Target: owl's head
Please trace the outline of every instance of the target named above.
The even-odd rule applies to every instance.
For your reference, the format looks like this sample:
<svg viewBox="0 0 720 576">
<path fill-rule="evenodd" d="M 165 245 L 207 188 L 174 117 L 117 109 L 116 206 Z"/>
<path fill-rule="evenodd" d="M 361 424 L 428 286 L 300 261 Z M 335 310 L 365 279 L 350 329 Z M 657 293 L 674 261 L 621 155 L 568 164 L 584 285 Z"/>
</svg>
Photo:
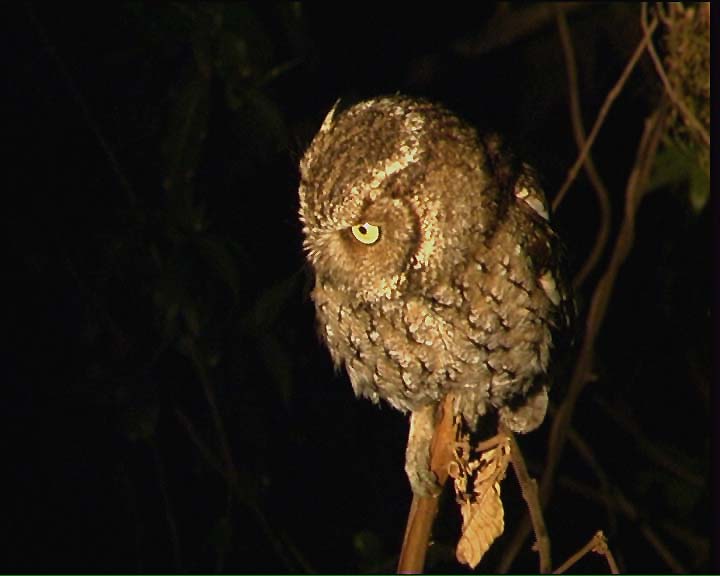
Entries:
<svg viewBox="0 0 720 576">
<path fill-rule="evenodd" d="M 497 218 L 499 195 L 488 170 L 486 156 L 474 130 L 441 106 L 422 100 L 393 95 L 362 102 L 342 112 L 337 112 L 337 105 L 330 111 L 301 161 L 300 214 L 304 224 L 305 246 L 319 279 L 368 302 L 393 297 L 402 292 L 426 290 L 442 278 L 446 278 L 468 256 L 463 249 L 471 235 L 478 235 L 491 228 Z"/>
</svg>

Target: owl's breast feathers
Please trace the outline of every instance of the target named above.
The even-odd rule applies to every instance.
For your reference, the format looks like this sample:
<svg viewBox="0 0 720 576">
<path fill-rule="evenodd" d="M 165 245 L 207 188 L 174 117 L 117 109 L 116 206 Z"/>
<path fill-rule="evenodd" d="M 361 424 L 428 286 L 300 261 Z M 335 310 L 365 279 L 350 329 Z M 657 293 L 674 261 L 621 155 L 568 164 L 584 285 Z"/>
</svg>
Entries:
<svg viewBox="0 0 720 576">
<path fill-rule="evenodd" d="M 415 410 L 426 404 L 439 401 L 449 391 L 461 391 L 458 408 L 470 423 L 486 412 L 489 405 L 499 408 L 545 386 L 553 333 L 559 322 L 560 293 L 550 257 L 554 236 L 547 225 L 529 229 L 524 222 L 528 215 L 517 205 L 511 208 L 492 236 L 480 242 L 458 274 L 436 286 L 428 294 L 408 292 L 402 299 L 368 303 L 357 300 L 320 278 L 313 293 L 321 329 L 337 366 L 345 365 L 355 392 L 376 401 L 381 398 L 400 410 Z"/>
</svg>

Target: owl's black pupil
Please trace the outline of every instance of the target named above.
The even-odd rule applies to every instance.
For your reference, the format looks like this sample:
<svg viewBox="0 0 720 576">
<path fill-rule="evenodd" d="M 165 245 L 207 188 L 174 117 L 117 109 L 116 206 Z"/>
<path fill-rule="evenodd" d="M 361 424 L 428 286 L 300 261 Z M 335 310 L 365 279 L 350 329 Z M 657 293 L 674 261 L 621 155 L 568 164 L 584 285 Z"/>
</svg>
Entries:
<svg viewBox="0 0 720 576">
<path fill-rule="evenodd" d="M 360 230 L 361 235 L 365 235 L 367 234 L 367 230 L 365 226 L 363 225 L 359 227 L 359 232 Z"/>
</svg>

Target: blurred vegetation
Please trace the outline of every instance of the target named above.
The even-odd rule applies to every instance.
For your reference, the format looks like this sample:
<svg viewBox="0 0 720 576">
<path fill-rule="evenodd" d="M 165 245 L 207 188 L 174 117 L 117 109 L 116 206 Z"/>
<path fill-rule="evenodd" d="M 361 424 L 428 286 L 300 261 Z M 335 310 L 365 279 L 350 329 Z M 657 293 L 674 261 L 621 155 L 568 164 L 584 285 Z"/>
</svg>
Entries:
<svg viewBox="0 0 720 576">
<path fill-rule="evenodd" d="M 5 232 L 11 259 L 13 297 L 5 301 L 12 335 L 5 414 L 8 468 L 13 483 L 5 518 L 12 532 L 2 564 L 11 571 L 393 571 L 410 499 L 402 467 L 406 425 L 400 414 L 353 399 L 345 374 L 333 375 L 328 355 L 317 340 L 296 212 L 297 160 L 333 101 L 399 91 L 440 99 L 482 128 L 501 130 L 542 173 L 551 198 L 577 154 L 571 133 L 562 53 L 548 5 L 494 4 L 452 9 L 322 5 L 170 2 L 78 6 L 26 4 L 6 16 L 14 29 L 6 37 L 12 81 L 7 94 L 17 150 L 4 187 L 12 205 Z M 623 270 L 595 356 L 595 378 L 576 410 L 575 429 L 591 446 L 616 498 L 608 501 L 593 474 L 571 449 L 567 449 L 547 517 L 555 558 L 562 560 L 602 527 L 621 565 L 628 571 L 708 570 L 710 566 L 710 287 L 709 155 L 677 119 L 653 172 L 652 195 L 640 211 L 635 249 Z M 641 35 L 636 4 L 568 4 L 568 19 L 574 38 L 587 128 Z M 592 152 L 611 192 L 614 229 L 622 211 L 622 193 L 643 121 L 662 88 L 647 57 L 620 98 Z M 709 55 L 690 21 L 669 29 L 663 47 L 670 75 L 709 131 L 709 82 L 703 75 Z M 581 177 L 556 216 L 576 270 L 593 243 L 597 216 L 586 180 Z M 453 549 L 458 520 L 447 508 L 437 529 L 428 569 L 457 572 Z M 522 439 L 532 474 L 539 476 L 544 432 Z M 523 501 L 512 487 L 507 489 L 507 527 L 523 514 Z M 535 571 L 537 562 L 528 542 L 513 569 Z M 676 566 L 647 540 L 648 526 L 660 537 Z M 493 567 L 506 544 L 500 539 L 482 566 Z M 584 570 L 606 570 L 589 558 Z M 581 311 L 588 298 L 587 289 L 577 295 Z M 632 514 L 616 502 L 631 502 Z"/>
</svg>

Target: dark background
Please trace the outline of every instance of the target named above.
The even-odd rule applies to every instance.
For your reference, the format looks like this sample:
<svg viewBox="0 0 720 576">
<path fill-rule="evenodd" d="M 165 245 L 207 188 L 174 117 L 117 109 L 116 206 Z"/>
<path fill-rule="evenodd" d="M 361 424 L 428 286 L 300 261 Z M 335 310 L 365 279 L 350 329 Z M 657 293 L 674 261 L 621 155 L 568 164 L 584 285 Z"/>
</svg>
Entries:
<svg viewBox="0 0 720 576">
<path fill-rule="evenodd" d="M 498 130 L 541 174 L 551 199 L 578 154 L 571 131 L 565 65 L 552 11 L 531 15 L 528 7 L 346 4 L 100 4 L 5 5 L 2 41 L 5 160 L 3 165 L 7 358 L 2 364 L 3 480 L 0 521 L 7 529 L 0 552 L 1 571 L 211 572 L 393 571 L 411 498 L 403 469 L 406 419 L 390 409 L 354 399 L 346 374 L 335 374 L 316 333 L 297 214 L 297 162 L 335 99 L 350 101 L 397 91 L 438 99 L 482 129 Z M 687 170 L 656 185 L 639 210 L 635 246 L 621 273 L 597 344 L 594 376 L 577 405 L 573 428 L 589 444 L 611 485 L 610 505 L 598 499 L 599 479 L 570 446 L 565 450 L 547 517 L 556 566 L 602 528 L 625 571 L 710 570 L 711 249 L 709 208 L 692 202 Z M 640 38 L 639 5 L 593 4 L 569 9 L 586 131 Z M 624 190 L 644 121 L 661 93 L 652 64 L 645 56 L 617 101 L 592 151 L 610 193 L 613 215 L 610 248 L 622 216 Z M 599 219 L 592 189 L 582 173 L 554 218 L 567 245 L 570 272 L 578 271 L 593 244 Z M 427 569 L 463 571 L 453 558 L 459 515 L 446 493 Z M 480 567 L 496 566 L 524 508 L 511 473 L 503 485 L 507 529 Z M 548 423 L 521 442 L 532 474 L 541 476 Z M 599 274 L 595 272 L 577 294 L 581 320 Z M 513 570 L 538 570 L 528 541 Z M 603 559 L 591 554 L 576 570 L 606 572 Z M 234 484 L 226 478 L 231 460 L 236 474 Z"/>
</svg>

